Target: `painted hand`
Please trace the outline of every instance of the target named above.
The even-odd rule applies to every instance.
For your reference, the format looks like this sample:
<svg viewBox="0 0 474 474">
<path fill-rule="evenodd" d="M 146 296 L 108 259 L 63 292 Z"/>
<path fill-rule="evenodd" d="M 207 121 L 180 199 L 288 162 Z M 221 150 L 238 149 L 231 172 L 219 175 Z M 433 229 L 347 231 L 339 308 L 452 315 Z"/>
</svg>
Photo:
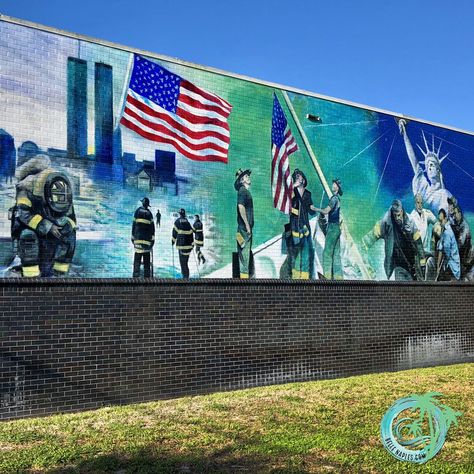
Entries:
<svg viewBox="0 0 474 474">
<path fill-rule="evenodd" d="M 62 239 L 62 235 L 59 227 L 53 224 L 51 227 L 50 232 L 54 237 L 58 239 Z"/>
<path fill-rule="evenodd" d="M 399 129 L 401 134 L 404 135 L 406 134 L 406 123 L 407 123 L 404 119 L 400 119 L 398 122 Z"/>
</svg>

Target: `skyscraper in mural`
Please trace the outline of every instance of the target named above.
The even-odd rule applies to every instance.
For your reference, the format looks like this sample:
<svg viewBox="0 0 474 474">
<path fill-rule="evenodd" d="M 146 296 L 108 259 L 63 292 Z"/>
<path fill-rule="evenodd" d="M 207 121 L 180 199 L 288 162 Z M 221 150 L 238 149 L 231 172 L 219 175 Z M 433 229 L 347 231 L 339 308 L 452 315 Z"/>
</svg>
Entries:
<svg viewBox="0 0 474 474">
<path fill-rule="evenodd" d="M 113 136 L 114 132 L 113 127 L 113 71 L 111 66 L 103 63 L 95 63 L 95 151 L 96 161 L 100 163 L 113 164 Z"/>
<path fill-rule="evenodd" d="M 119 124 L 115 129 L 113 133 L 113 159 L 114 163 L 120 163 L 121 161 L 123 151 L 122 148 L 122 134 Z"/>
<path fill-rule="evenodd" d="M 0 128 L 0 175 L 8 178 L 12 178 L 15 173 L 16 155 L 16 151 L 13 137 L 4 130 Z"/>
<path fill-rule="evenodd" d="M 160 150 L 155 150 L 155 169 L 161 183 L 167 182 L 170 183 L 174 183 L 176 180 L 176 154 L 172 152 Z"/>
<path fill-rule="evenodd" d="M 67 66 L 67 148 L 69 156 L 75 158 L 83 158 L 87 156 L 87 62 L 81 59 L 72 57 L 68 57 Z"/>
</svg>

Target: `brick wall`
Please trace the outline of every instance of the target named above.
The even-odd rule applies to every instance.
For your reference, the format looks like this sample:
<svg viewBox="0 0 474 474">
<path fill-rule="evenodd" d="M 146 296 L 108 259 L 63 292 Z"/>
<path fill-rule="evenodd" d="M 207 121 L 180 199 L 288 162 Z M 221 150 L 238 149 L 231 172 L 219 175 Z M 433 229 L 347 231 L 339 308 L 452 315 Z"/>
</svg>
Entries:
<svg viewBox="0 0 474 474">
<path fill-rule="evenodd" d="M 0 417 L 4 419 L 94 408 L 102 406 L 286 382 L 350 376 L 356 374 L 474 361 L 474 319 L 472 315 L 473 286 L 468 284 L 406 284 L 358 282 L 318 283 L 267 281 L 252 282 L 223 280 L 170 281 L 92 280 L 35 281 L 5 280 L 0 282 L 1 306 L 1 350 Z"/>
</svg>

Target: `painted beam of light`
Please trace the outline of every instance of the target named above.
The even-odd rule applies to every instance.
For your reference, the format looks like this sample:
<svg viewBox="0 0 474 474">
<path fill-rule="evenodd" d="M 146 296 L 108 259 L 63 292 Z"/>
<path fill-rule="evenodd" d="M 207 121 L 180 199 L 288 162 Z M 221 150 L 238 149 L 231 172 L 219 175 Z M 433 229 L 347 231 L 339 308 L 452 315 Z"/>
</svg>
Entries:
<svg viewBox="0 0 474 474">
<path fill-rule="evenodd" d="M 395 139 L 396 138 L 395 135 L 394 135 L 389 152 L 387 156 L 383 170 L 379 181 L 377 187 L 374 198 L 373 202 L 375 202 L 376 199 L 378 194 L 381 183 L 391 154 Z"/>
<path fill-rule="evenodd" d="M 318 128 L 328 127 L 339 126 L 358 125 L 359 124 L 377 124 L 388 121 L 385 119 L 383 120 L 369 120 L 365 121 L 347 122 L 329 123 L 325 123 L 310 125 L 306 126 L 309 128 L 317 127 Z"/>
<path fill-rule="evenodd" d="M 441 141 L 441 145 L 444 142 L 454 146 L 464 151 L 470 152 L 472 151 L 459 145 L 453 142 L 447 140 L 443 138 L 439 137 L 435 135 L 433 136 Z"/>
<path fill-rule="evenodd" d="M 473 180 L 474 180 L 474 176 L 473 176 L 468 172 L 465 170 L 459 165 L 451 159 L 448 156 L 446 159 L 456 166 L 459 169 Z"/>
<path fill-rule="evenodd" d="M 347 161 L 342 165 L 341 169 L 343 168 L 354 160 L 372 146 L 384 136 L 388 133 L 390 132 L 388 131 L 385 132 L 373 141 L 363 149 Z"/>
</svg>

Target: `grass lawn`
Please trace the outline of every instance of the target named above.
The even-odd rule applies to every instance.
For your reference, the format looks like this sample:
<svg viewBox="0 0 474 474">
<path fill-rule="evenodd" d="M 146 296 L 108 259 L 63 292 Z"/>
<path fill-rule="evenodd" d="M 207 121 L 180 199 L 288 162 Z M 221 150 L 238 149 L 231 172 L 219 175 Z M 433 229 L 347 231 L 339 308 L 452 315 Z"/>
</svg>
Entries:
<svg viewBox="0 0 474 474">
<path fill-rule="evenodd" d="M 474 364 L 459 365 L 353 377 L 344 379 L 290 384 L 119 407 L 111 407 L 88 412 L 0 423 L 0 473 L 196 473 L 317 473 L 321 472 L 374 473 L 474 473 Z M 383 414 L 396 399 L 415 393 L 421 394 L 433 391 L 442 392 L 444 404 L 463 413 L 458 426 L 450 427 L 444 447 L 437 456 L 423 465 L 397 461 L 383 447 L 380 441 L 379 426 Z"/>
</svg>

